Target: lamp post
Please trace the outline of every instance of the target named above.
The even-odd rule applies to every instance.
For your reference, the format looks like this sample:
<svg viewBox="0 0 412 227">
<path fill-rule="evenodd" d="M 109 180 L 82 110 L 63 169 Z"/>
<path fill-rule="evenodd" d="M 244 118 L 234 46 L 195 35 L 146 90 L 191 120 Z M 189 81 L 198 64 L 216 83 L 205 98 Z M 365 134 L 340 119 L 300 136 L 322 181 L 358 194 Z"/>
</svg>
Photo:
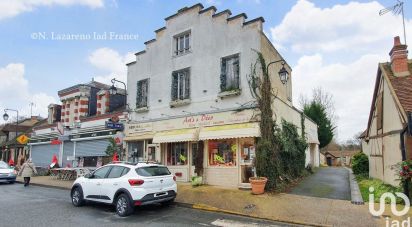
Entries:
<svg viewBox="0 0 412 227">
<path fill-rule="evenodd" d="M 17 138 L 18 134 L 18 130 L 19 116 L 18 110 L 10 109 L 4 109 L 3 119 L 6 121 L 9 119 L 9 114 L 8 116 L 7 111 L 12 111 L 16 112 L 17 116 L 16 121 L 16 134 L 15 138 Z M 15 153 L 17 150 L 17 142 L 15 145 Z M 10 160 L 10 157 L 9 158 Z"/>
<path fill-rule="evenodd" d="M 267 65 L 266 70 L 266 71 L 269 76 L 269 66 L 276 63 L 281 62 L 282 66 L 282 67 L 278 73 L 281 81 L 283 83 L 281 84 L 286 84 L 288 80 L 288 76 L 289 74 L 287 70 L 286 70 L 284 66 L 287 63 L 283 60 L 279 60 L 271 62 Z"/>
<path fill-rule="evenodd" d="M 116 95 L 117 93 L 118 92 L 116 86 L 115 88 L 115 83 L 118 82 L 123 84 L 124 85 L 125 95 L 125 103 L 124 103 L 126 107 L 127 110 L 127 91 L 126 84 L 124 82 L 120 81 L 115 78 L 114 77 L 111 81 L 112 85 L 109 89 L 109 93 L 112 95 Z"/>
</svg>

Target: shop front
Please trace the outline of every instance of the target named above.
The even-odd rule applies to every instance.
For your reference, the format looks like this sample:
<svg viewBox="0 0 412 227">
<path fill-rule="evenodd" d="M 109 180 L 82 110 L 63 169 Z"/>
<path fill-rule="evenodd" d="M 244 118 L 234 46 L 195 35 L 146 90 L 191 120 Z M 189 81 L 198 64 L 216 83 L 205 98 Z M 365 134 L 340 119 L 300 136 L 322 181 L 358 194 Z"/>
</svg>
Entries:
<svg viewBox="0 0 412 227">
<path fill-rule="evenodd" d="M 237 111 L 223 112 L 157 121 L 147 123 L 133 123 L 126 126 L 126 135 L 125 140 L 127 144 L 129 156 L 135 153 L 131 149 L 132 144 L 144 141 L 139 154 L 145 160 L 149 159 L 151 152 L 155 153 L 156 161 L 167 166 L 176 177 L 177 181 L 188 182 L 195 174 L 194 160 L 198 149 L 203 149 L 203 179 L 205 184 L 233 187 L 246 187 L 249 185 L 248 178 L 253 175 L 252 161 L 255 156 L 255 145 L 256 137 L 260 136 L 259 127 L 252 109 L 247 109 L 242 111 Z M 142 139 L 136 140 L 150 135 L 151 138 L 146 140 Z"/>
</svg>

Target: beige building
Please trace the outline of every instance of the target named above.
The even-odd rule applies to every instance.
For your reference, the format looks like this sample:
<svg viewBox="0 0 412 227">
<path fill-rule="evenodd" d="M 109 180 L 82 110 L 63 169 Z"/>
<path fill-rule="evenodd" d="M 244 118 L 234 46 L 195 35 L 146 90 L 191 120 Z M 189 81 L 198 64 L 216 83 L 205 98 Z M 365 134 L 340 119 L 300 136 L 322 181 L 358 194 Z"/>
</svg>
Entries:
<svg viewBox="0 0 412 227">
<path fill-rule="evenodd" d="M 369 156 L 369 173 L 370 177 L 380 179 L 387 183 L 394 185 L 399 185 L 399 181 L 396 181 L 396 170 L 390 168 L 405 159 L 412 159 L 412 137 L 407 133 L 408 116 L 412 110 L 412 61 L 407 59 L 407 46 L 400 43 L 399 37 L 395 37 L 393 47 L 389 54 L 391 61 L 384 63 L 380 63 L 378 67 L 374 92 L 370 112 L 367 129 L 362 136 L 362 151 Z"/>
<path fill-rule="evenodd" d="M 256 101 L 250 91 L 248 80 L 252 65 L 256 62 L 257 56 L 256 51 L 262 52 L 267 62 L 282 60 L 281 56 L 263 32 L 264 19 L 260 17 L 248 21 L 246 14 L 232 15 L 229 10 L 218 12 L 215 7 L 204 8 L 200 3 L 192 6 L 180 9 L 177 13 L 165 18 L 166 26 L 155 31 L 156 38 L 145 42 L 146 48 L 136 54 L 136 60 L 128 64 L 128 105 L 131 109 L 129 121 L 125 128 L 125 139 L 129 161 L 148 160 L 157 161 L 167 165 L 178 181 L 190 181 L 195 174 L 195 160 L 203 159 L 203 179 L 205 184 L 233 187 L 248 187 L 249 177 L 253 175 L 251 164 L 255 154 L 256 139 L 260 136 L 258 112 L 256 108 Z M 300 130 L 303 116 L 306 135 L 310 144 L 306 152 L 306 164 L 319 165 L 317 125 L 292 106 L 292 77 L 282 82 L 277 72 L 283 67 L 291 74 L 291 68 L 286 64 L 279 63 L 271 65 L 270 74 L 273 87 L 278 93 L 277 100 L 272 104 L 278 122 L 284 119 L 295 124 Z"/>
</svg>

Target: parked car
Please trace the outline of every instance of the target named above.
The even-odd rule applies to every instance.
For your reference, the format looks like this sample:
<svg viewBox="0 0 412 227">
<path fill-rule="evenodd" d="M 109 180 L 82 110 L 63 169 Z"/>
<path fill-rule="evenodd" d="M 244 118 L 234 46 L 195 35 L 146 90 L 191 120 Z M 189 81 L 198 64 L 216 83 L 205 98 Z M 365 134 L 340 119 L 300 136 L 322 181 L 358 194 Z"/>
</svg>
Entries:
<svg viewBox="0 0 412 227">
<path fill-rule="evenodd" d="M 0 161 L 0 182 L 5 182 L 14 183 L 16 180 L 16 172 L 14 168 L 9 166 L 6 162 L 2 161 Z"/>
<path fill-rule="evenodd" d="M 115 205 L 116 213 L 120 216 L 127 216 L 133 213 L 135 206 L 148 205 L 148 204 L 159 203 L 166 205 L 173 202 L 177 194 L 176 176 L 172 175 L 166 166 L 147 162 L 134 164 L 130 163 L 120 163 L 110 164 L 103 166 L 91 173 L 77 179 L 73 184 L 71 191 L 72 204 L 77 207 L 84 205 L 86 201 L 92 201 Z"/>
</svg>

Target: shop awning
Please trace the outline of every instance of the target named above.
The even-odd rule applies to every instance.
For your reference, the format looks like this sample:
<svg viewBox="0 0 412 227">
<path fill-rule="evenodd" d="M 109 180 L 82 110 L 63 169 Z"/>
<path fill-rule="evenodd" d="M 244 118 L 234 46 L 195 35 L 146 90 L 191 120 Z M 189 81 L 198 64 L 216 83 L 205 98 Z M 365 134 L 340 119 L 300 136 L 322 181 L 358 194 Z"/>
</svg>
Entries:
<svg viewBox="0 0 412 227">
<path fill-rule="evenodd" d="M 225 139 L 230 138 L 256 137 L 260 137 L 260 133 L 259 124 L 257 123 L 244 123 L 242 124 L 238 124 L 226 125 L 207 127 L 203 128 L 200 132 L 199 136 L 199 140 Z"/>
<path fill-rule="evenodd" d="M 162 143 L 179 142 L 194 141 L 198 141 L 199 130 L 197 129 L 181 129 L 177 130 L 172 130 L 159 132 L 154 135 L 153 139 L 153 143 Z"/>
<path fill-rule="evenodd" d="M 130 141 L 141 140 L 152 139 L 154 137 L 154 133 L 141 133 L 143 134 L 138 134 L 124 137 L 123 141 Z"/>
</svg>

